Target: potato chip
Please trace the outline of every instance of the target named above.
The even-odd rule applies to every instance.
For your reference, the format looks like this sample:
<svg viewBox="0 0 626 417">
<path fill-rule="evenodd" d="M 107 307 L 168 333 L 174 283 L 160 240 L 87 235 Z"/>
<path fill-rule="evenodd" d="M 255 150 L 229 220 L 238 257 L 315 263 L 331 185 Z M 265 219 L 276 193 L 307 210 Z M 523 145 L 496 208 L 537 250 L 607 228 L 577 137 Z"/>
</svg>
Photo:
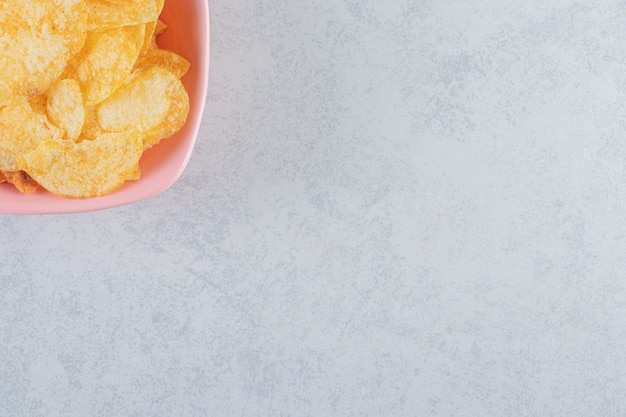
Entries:
<svg viewBox="0 0 626 417">
<path fill-rule="evenodd" d="M 137 129 L 129 129 L 124 131 L 112 133 L 104 133 L 93 140 L 84 140 L 78 143 L 74 142 L 50 139 L 41 141 L 36 148 L 17 157 L 19 167 L 25 171 L 45 189 L 58 195 L 74 198 L 85 198 L 99 196 L 110 192 L 122 185 L 125 181 L 138 179 L 140 175 L 138 163 L 143 151 L 142 135 Z"/>
<path fill-rule="evenodd" d="M 87 28 L 88 31 L 99 31 L 126 26 L 130 26 L 155 21 L 158 16 L 157 6 L 154 0 L 130 1 L 115 3 L 105 0 L 86 0 L 86 6 L 88 11 Z"/>
<path fill-rule="evenodd" d="M 33 111 L 39 114 L 46 115 L 47 117 L 47 96 L 45 93 L 30 98 L 28 101 Z"/>
<path fill-rule="evenodd" d="M 105 132 L 103 128 L 99 124 L 97 118 L 96 110 L 94 106 L 85 108 L 85 118 L 84 123 L 81 134 L 78 139 L 78 141 L 83 140 L 91 140 L 96 138 L 101 134 Z"/>
<path fill-rule="evenodd" d="M 123 27 L 130 41 L 134 46 L 137 51 L 137 57 L 143 47 L 145 38 L 146 28 L 147 24 L 138 24 L 136 25 Z"/>
<path fill-rule="evenodd" d="M 129 3 L 138 3 L 146 0 L 105 0 L 106 2 L 118 5 L 123 5 Z"/>
<path fill-rule="evenodd" d="M 163 9 L 165 2 L 165 0 L 155 0 L 157 9 L 157 16 L 160 15 Z"/>
<path fill-rule="evenodd" d="M 143 56 L 151 50 L 159 49 L 157 44 L 156 37 L 161 34 L 167 29 L 167 25 L 161 20 L 156 20 L 158 21 L 146 24 L 146 35 L 143 46 L 141 50 L 140 56 Z"/>
<path fill-rule="evenodd" d="M 140 56 L 145 55 L 152 47 L 155 42 L 155 36 L 156 22 L 150 22 L 145 24 L 144 38 L 142 46 L 140 52 Z"/>
<path fill-rule="evenodd" d="M 12 172 L 8 172 L 0 171 L 0 182 L 9 182 L 17 189 L 21 192 L 27 194 L 31 193 L 39 189 L 39 184 L 29 176 L 26 172 L 22 171 Z"/>
<path fill-rule="evenodd" d="M 179 78 L 181 78 L 188 70 L 191 63 L 176 53 L 167 50 L 159 49 L 150 49 L 146 54 L 138 59 L 135 65 L 134 71 L 143 70 L 154 66 L 162 67 L 167 69 Z"/>
<path fill-rule="evenodd" d="M 176 75 L 163 67 L 152 67 L 143 71 L 135 73 L 128 82 L 98 106 L 96 110 L 98 123 L 106 131 L 121 131 L 136 125 L 144 134 L 144 147 L 147 149 L 157 143 L 163 138 L 170 136 L 181 128 L 185 121 L 189 110 L 189 100 L 186 90 Z"/>
<path fill-rule="evenodd" d="M 24 193 L 32 192 L 41 186 L 54 194 L 74 198 L 87 198 L 109 193 L 128 180 L 138 179 L 140 175 L 139 162 L 143 151 L 178 131 L 185 123 L 189 110 L 189 97 L 180 79 L 189 69 L 190 63 L 178 54 L 158 48 L 155 37 L 167 29 L 167 25 L 158 18 L 166 0 L 0 0 L 0 162 L 0 183 L 8 182 Z"/>
<path fill-rule="evenodd" d="M 63 132 L 52 124 L 45 115 L 39 114 L 34 111 L 26 100 L 18 103 L 9 105 L 0 110 L 0 170 L 9 171 L 18 171 L 19 169 L 16 160 L 16 156 L 35 147 L 41 141 L 47 139 L 61 139 Z"/>
<path fill-rule="evenodd" d="M 71 56 L 77 53 L 82 47 L 86 37 L 86 28 L 88 17 L 88 11 L 85 2 L 81 0 L 56 0 L 48 3 L 65 5 L 65 7 L 53 12 L 52 26 L 54 31 L 62 35 L 65 45 L 68 49 Z"/>
<path fill-rule="evenodd" d="M 156 23 L 154 34 L 157 36 L 163 33 L 167 28 L 168 27 L 166 23 L 159 19 Z"/>
<path fill-rule="evenodd" d="M 53 2 L 46 0 L 31 0 L 27 2 L 20 0 L 5 0 L 0 3 L 0 47 L 2 54 L 0 61 L 0 72 L 2 79 L 0 86 L 0 107 L 25 97 L 30 97 L 43 93 L 48 87 L 62 72 L 71 55 L 81 47 L 84 39 L 84 27 L 87 17 L 83 2 L 78 0 L 60 0 Z"/>
<path fill-rule="evenodd" d="M 147 0 L 106 0 L 107 2 L 119 5 L 123 5 L 129 3 L 138 3 Z M 164 0 L 151 0 L 155 3 L 157 11 L 157 15 L 160 15 L 162 11 L 164 4 Z"/>
<path fill-rule="evenodd" d="M 101 32 L 89 32 L 83 48 L 70 62 L 64 74 L 65 78 L 75 78 L 79 83 L 84 96 L 84 102 L 86 106 L 101 102 L 120 86 L 131 72 L 139 53 L 139 48 L 137 39 L 131 36 L 126 28 L 116 28 Z"/>
<path fill-rule="evenodd" d="M 83 100 L 80 88 L 77 82 L 72 79 L 64 79 L 56 82 L 47 92 L 46 112 L 49 120 L 59 128 L 64 130 L 66 138 L 70 140 L 75 141 L 81 133 L 85 118 L 85 111 L 83 105 Z"/>
<path fill-rule="evenodd" d="M 158 49 L 156 42 L 156 36 L 162 33 L 167 29 L 167 25 L 163 21 L 159 20 L 157 20 L 146 23 L 146 29 L 143 47 L 142 47 L 140 55 L 144 55 L 151 49 Z M 157 7 L 159 11 L 163 8 L 164 2 L 163 0 L 157 0 Z"/>
</svg>

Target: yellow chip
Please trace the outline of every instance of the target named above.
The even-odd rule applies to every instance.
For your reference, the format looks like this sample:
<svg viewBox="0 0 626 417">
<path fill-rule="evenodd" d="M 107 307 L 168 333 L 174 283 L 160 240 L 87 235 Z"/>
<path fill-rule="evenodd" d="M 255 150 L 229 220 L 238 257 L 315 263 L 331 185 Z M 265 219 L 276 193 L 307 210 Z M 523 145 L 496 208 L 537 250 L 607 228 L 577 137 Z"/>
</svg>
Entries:
<svg viewBox="0 0 626 417">
<path fill-rule="evenodd" d="M 179 78 L 181 78 L 188 70 L 191 63 L 176 53 L 167 50 L 159 49 L 150 49 L 146 54 L 138 59 L 135 65 L 134 71 L 138 71 L 157 66 L 165 68 L 169 70 Z"/>
<path fill-rule="evenodd" d="M 39 186 L 30 176 L 23 171 L 11 172 L 0 171 L 0 182 L 9 182 L 17 189 L 21 192 L 27 194 L 31 193 L 37 190 Z"/>
<path fill-rule="evenodd" d="M 123 27 L 127 35 L 129 40 L 134 46 L 137 51 L 137 57 L 143 46 L 145 37 L 146 29 L 147 24 L 138 24 L 136 25 Z"/>
<path fill-rule="evenodd" d="M 69 51 L 71 56 L 77 53 L 82 47 L 86 37 L 88 14 L 88 10 L 83 0 L 57 0 L 53 2 L 47 1 L 47 3 L 66 5 L 57 12 L 53 12 L 52 27 L 53 31 L 57 32 L 63 36 L 65 44 Z"/>
<path fill-rule="evenodd" d="M 175 53 L 159 49 L 155 38 L 168 27 L 158 18 L 166 0 L 0 0 L 0 183 L 9 182 L 22 192 L 32 192 L 40 185 L 55 194 L 75 198 L 87 198 L 109 193 L 128 180 L 138 179 L 140 175 L 138 163 L 143 151 L 180 130 L 186 120 L 189 110 L 189 97 L 180 79 L 188 70 L 190 62 Z"/>
<path fill-rule="evenodd" d="M 144 40 L 142 46 L 140 53 L 140 57 L 146 54 L 152 46 L 154 42 L 156 25 L 156 21 L 150 22 L 145 24 Z"/>
<path fill-rule="evenodd" d="M 83 2 L 79 0 L 60 0 L 52 2 L 47 0 L 3 0 L 0 4 L 0 48 L 1 52 L 0 71 L 2 78 L 0 85 L 0 107 L 23 98 L 35 96 L 44 92 L 48 87 L 62 72 L 71 55 L 82 46 L 84 38 L 84 27 L 87 17 Z"/>
<path fill-rule="evenodd" d="M 65 132 L 65 137 L 70 140 L 75 141 L 81 133 L 85 118 L 85 113 L 81 91 L 77 82 L 72 79 L 64 79 L 58 81 L 50 87 L 47 93 L 46 113 L 50 121 Z"/>
<path fill-rule="evenodd" d="M 39 114 L 46 115 L 47 117 L 47 95 L 45 94 L 40 94 L 29 99 L 28 101 L 33 111 Z"/>
<path fill-rule="evenodd" d="M 155 0 L 156 5 L 157 9 L 157 16 L 160 15 L 163 9 L 165 2 L 165 0 Z"/>
<path fill-rule="evenodd" d="M 176 75 L 164 68 L 158 67 L 152 67 L 141 72 L 133 73 L 130 80 L 97 107 L 96 112 L 99 125 L 106 131 L 121 131 L 134 126 L 138 127 L 144 135 L 144 148 L 147 149 L 159 142 L 162 138 L 169 137 L 180 129 L 186 120 L 189 109 L 189 98 L 183 85 Z"/>
<path fill-rule="evenodd" d="M 155 28 L 155 35 L 159 35 L 163 33 L 167 28 L 168 27 L 166 23 L 159 19 L 160 20 L 157 20 Z"/>
<path fill-rule="evenodd" d="M 47 120 L 46 116 L 35 112 L 26 100 L 6 106 L 0 110 L 0 170 L 9 171 L 18 171 L 19 169 L 15 158 L 21 153 L 29 150 L 35 147 L 40 141 L 48 139 L 61 139 L 63 132 Z"/>
<path fill-rule="evenodd" d="M 64 78 L 73 78 L 78 81 L 82 91 L 85 105 L 91 105 L 101 102 L 120 86 L 131 72 L 139 53 L 140 46 L 136 36 L 131 36 L 130 30 L 124 28 L 118 28 L 100 32 L 89 32 L 83 48 L 70 62 L 64 74 Z"/>
<path fill-rule="evenodd" d="M 123 5 L 129 3 L 138 3 L 144 1 L 148 1 L 146 0 L 106 0 L 107 2 L 119 5 Z M 152 1 L 156 4 L 157 12 L 158 16 L 161 12 L 163 8 L 165 0 L 149 0 Z"/>
<path fill-rule="evenodd" d="M 91 107 L 85 108 L 85 119 L 83 127 L 81 134 L 77 140 L 90 140 L 94 139 L 104 132 L 104 131 L 97 121 L 97 116 L 95 107 Z"/>
<path fill-rule="evenodd" d="M 158 17 L 157 5 L 154 0 L 130 1 L 115 3 L 105 0 L 86 0 L 86 5 L 88 12 L 87 30 L 92 31 L 100 31 L 125 26 L 130 26 L 155 21 Z"/>
<path fill-rule="evenodd" d="M 19 156 L 17 160 L 20 168 L 38 182 L 42 187 L 55 194 L 72 198 L 85 198 L 99 196 L 110 192 L 122 185 L 125 181 L 138 179 L 140 175 L 139 162 L 143 149 L 141 133 L 133 128 L 125 131 L 101 134 L 93 140 L 84 140 L 80 142 L 76 142 L 57 140 L 42 140 L 36 148 Z"/>
</svg>

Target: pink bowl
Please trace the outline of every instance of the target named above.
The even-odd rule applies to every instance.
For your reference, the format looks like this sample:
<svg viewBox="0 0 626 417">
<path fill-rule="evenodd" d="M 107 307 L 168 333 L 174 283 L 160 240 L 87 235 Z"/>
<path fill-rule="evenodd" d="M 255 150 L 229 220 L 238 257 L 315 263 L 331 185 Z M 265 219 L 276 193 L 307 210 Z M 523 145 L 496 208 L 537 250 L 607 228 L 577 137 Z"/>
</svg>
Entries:
<svg viewBox="0 0 626 417">
<path fill-rule="evenodd" d="M 182 79 L 190 98 L 190 111 L 186 124 L 177 134 L 153 147 L 144 154 L 140 162 L 142 176 L 140 180 L 128 182 L 114 192 L 105 196 L 87 199 L 69 199 L 56 196 L 42 189 L 28 195 L 22 194 L 9 184 L 0 184 L 0 213 L 13 214 L 52 214 L 85 212 L 109 208 L 140 201 L 154 196 L 164 191 L 174 184 L 184 171 L 194 147 L 201 121 L 207 92 L 209 61 L 209 21 L 208 0 L 166 0 L 161 18 L 169 27 L 159 38 L 160 46 L 180 54 L 191 62 L 190 70 Z"/>
</svg>

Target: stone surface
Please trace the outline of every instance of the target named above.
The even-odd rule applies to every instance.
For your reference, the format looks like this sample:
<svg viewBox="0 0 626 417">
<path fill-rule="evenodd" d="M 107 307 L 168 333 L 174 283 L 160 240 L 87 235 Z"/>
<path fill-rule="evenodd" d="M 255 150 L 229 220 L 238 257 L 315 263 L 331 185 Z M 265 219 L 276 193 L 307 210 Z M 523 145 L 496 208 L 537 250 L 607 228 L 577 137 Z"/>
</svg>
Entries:
<svg viewBox="0 0 626 417">
<path fill-rule="evenodd" d="M 212 53 L 209 99 L 196 151 L 183 177 L 167 192 L 142 203 L 93 213 L 59 216 L 0 216 L 0 289 L 0 416 L 545 416 L 625 415 L 626 280 L 626 3 L 616 1 L 394 0 L 323 0 L 311 3 L 257 0 L 211 1 Z"/>
</svg>

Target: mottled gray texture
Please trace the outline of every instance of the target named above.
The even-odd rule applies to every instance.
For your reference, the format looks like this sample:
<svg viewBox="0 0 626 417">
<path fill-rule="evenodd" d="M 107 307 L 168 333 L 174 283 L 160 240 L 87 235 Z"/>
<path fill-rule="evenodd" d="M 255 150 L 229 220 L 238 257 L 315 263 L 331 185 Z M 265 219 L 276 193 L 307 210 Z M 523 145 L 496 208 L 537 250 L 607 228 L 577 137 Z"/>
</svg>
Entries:
<svg viewBox="0 0 626 417">
<path fill-rule="evenodd" d="M 531 0 L 326 0 L 310 2 L 217 0 L 211 2 L 212 56 L 209 97 L 197 149 L 180 181 L 159 197 L 130 206 L 80 215 L 23 217 L 0 215 L 2 233 L 0 275 L 0 416 L 481 416 L 614 416 L 626 414 L 626 5 L 617 1 Z"/>
</svg>

